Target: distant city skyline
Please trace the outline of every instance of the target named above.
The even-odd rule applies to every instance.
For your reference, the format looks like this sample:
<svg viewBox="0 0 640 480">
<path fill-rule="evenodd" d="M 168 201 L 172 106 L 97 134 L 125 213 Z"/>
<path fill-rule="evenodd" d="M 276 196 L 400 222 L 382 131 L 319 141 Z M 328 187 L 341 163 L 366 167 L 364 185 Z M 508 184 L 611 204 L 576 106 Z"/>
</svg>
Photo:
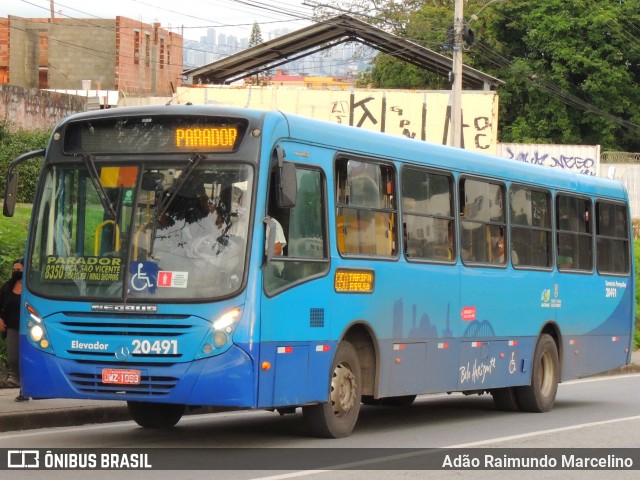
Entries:
<svg viewBox="0 0 640 480">
<path fill-rule="evenodd" d="M 287 71 L 292 75 L 321 76 L 355 76 L 366 68 L 375 54 L 375 50 L 360 44 L 347 43 L 341 44 L 326 51 L 309 55 L 278 67 L 278 69 Z M 184 40 L 184 47 L 183 64 L 185 69 L 199 67 L 219 60 L 248 48 L 249 44 L 249 36 L 241 37 L 224 33 L 217 28 L 213 27 L 207 29 L 206 34 L 201 36 L 199 40 Z M 261 27 L 262 41 L 267 41 L 292 32 L 298 29 L 282 28 L 265 32 Z M 354 53 L 361 50 L 359 59 L 354 59 Z"/>
<path fill-rule="evenodd" d="M 279 0 L 277 8 L 262 2 L 251 0 L 183 0 L 178 3 L 171 0 L 111 0 L 107 2 L 86 2 L 86 0 L 53 0 L 54 16 L 61 18 L 76 18 L 113 19 L 117 16 L 123 16 L 149 24 L 159 22 L 163 28 L 181 34 L 185 39 L 198 40 L 208 28 L 225 29 L 228 34 L 249 37 L 253 23 L 257 21 L 264 31 L 274 26 L 286 25 L 294 29 L 302 28 L 312 22 L 312 8 L 302 4 L 303 0 Z M 51 0 L 6 0 L 0 3 L 0 17 L 6 17 L 10 15 L 31 18 L 48 18 L 51 13 Z"/>
</svg>

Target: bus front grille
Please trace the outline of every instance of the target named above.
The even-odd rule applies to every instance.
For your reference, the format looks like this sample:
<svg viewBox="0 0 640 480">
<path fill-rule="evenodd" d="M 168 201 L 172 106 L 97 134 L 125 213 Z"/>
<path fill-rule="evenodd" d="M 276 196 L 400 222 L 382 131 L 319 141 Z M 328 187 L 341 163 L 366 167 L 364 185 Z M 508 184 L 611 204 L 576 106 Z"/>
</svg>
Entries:
<svg viewBox="0 0 640 480">
<path fill-rule="evenodd" d="M 77 373 L 69 373 L 67 376 L 77 391 L 84 393 L 108 395 L 123 395 L 127 394 L 144 395 L 151 397 L 167 395 L 171 392 L 178 382 L 177 378 L 166 376 L 141 376 L 140 384 L 134 385 L 107 384 L 102 382 L 102 378 L 100 374 Z"/>
</svg>

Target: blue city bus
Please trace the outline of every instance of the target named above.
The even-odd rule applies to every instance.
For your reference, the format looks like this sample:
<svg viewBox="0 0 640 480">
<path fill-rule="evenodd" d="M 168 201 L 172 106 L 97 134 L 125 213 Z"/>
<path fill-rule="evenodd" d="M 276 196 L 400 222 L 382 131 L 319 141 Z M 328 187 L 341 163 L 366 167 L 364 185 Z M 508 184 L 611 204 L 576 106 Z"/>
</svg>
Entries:
<svg viewBox="0 0 640 480">
<path fill-rule="evenodd" d="M 45 157 L 35 197 L 26 254 L 20 340 L 23 394 L 35 398 L 72 398 L 126 401 L 133 419 L 144 428 L 173 427 L 188 408 L 210 406 L 295 412 L 299 406 L 312 435 L 339 438 L 352 434 L 361 405 L 410 405 L 417 395 L 438 392 L 488 393 L 499 410 L 546 412 L 553 407 L 559 382 L 605 371 L 630 362 L 634 313 L 631 224 L 627 192 L 619 182 L 555 170 L 278 112 L 208 106 L 174 105 L 103 110 L 72 115 L 56 126 L 46 150 L 20 155 L 8 169 L 4 215 L 14 214 L 19 164 L 38 156 Z"/>
</svg>

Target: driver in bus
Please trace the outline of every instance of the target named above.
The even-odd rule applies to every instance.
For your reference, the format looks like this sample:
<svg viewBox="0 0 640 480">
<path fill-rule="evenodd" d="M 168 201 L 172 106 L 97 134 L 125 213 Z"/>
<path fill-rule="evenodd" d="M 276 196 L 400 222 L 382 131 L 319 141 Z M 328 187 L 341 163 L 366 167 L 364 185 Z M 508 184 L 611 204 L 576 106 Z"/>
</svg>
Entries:
<svg viewBox="0 0 640 480">
<path fill-rule="evenodd" d="M 229 233 L 231 223 L 228 209 L 223 202 L 214 203 L 206 193 L 203 185 L 188 183 L 182 187 L 169 207 L 167 214 L 170 220 L 166 224 L 165 228 L 158 228 L 154 245 L 154 256 L 159 262 L 159 268 L 163 270 L 180 271 L 189 271 L 189 284 L 208 283 L 212 280 L 236 274 L 242 254 L 243 247 L 240 241 Z M 214 271 L 209 267 L 215 267 Z"/>
</svg>

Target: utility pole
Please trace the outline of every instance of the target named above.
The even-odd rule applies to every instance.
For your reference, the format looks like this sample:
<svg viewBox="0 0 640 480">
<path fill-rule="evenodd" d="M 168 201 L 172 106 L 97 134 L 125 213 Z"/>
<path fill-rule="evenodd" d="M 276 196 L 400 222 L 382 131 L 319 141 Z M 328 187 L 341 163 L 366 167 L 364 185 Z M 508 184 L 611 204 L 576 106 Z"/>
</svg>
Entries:
<svg viewBox="0 0 640 480">
<path fill-rule="evenodd" d="M 461 106 L 462 86 L 462 62 L 463 30 L 463 0 L 455 0 L 454 23 L 453 56 L 453 78 L 452 91 L 450 146 L 461 148 L 462 120 Z"/>
<path fill-rule="evenodd" d="M 50 0 L 50 11 L 51 21 L 53 24 L 54 17 L 55 19 L 54 11 L 55 7 L 54 6 L 54 0 Z"/>
</svg>

